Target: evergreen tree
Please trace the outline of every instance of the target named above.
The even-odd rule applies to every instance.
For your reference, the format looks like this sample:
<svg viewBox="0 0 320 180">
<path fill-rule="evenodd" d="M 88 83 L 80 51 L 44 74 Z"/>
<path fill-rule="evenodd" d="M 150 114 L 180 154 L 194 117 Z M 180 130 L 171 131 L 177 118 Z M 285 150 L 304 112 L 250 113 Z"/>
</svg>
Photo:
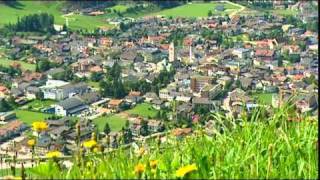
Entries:
<svg viewBox="0 0 320 180">
<path fill-rule="evenodd" d="M 141 122 L 141 126 L 140 133 L 142 136 L 146 136 L 149 135 L 148 122 L 146 120 L 142 120 Z"/>
<path fill-rule="evenodd" d="M 4 112 L 12 110 L 12 108 L 9 104 L 5 99 L 1 99 L 0 102 L 0 112 Z"/>
<path fill-rule="evenodd" d="M 108 123 L 106 123 L 104 127 L 104 132 L 107 136 L 111 131 L 110 127 Z"/>
</svg>

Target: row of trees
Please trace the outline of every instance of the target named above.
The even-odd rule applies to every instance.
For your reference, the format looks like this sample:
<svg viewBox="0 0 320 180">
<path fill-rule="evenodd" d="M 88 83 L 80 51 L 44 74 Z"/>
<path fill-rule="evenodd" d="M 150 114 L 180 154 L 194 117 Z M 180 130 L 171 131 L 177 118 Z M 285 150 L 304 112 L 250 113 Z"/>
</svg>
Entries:
<svg viewBox="0 0 320 180">
<path fill-rule="evenodd" d="M 30 32 L 38 32 L 53 33 L 55 32 L 54 27 L 54 16 L 47 13 L 43 13 L 39 14 L 34 14 L 28 15 L 18 19 L 16 24 L 10 24 L 6 25 L 7 28 L 13 31 Z"/>
<path fill-rule="evenodd" d="M 122 82 L 121 73 L 121 69 L 120 65 L 116 62 L 111 68 L 107 68 L 107 75 L 105 80 L 100 81 L 100 90 L 102 95 L 108 97 L 122 98 L 123 97 L 126 95 L 125 89 Z"/>
<path fill-rule="evenodd" d="M 111 68 L 107 68 L 107 73 L 105 78 L 104 79 L 104 74 L 100 73 L 96 73 L 92 74 L 91 79 L 91 80 L 100 81 L 100 85 L 101 95 L 107 97 L 122 98 L 126 95 L 132 90 L 139 91 L 143 93 L 149 92 L 150 91 L 154 92 L 158 94 L 159 90 L 159 89 L 164 87 L 171 82 L 175 73 L 173 69 L 169 71 L 165 69 L 161 71 L 159 75 L 154 79 L 152 83 L 150 83 L 145 80 L 140 80 L 135 82 L 127 81 L 123 83 L 121 76 L 121 66 L 116 62 Z"/>
</svg>

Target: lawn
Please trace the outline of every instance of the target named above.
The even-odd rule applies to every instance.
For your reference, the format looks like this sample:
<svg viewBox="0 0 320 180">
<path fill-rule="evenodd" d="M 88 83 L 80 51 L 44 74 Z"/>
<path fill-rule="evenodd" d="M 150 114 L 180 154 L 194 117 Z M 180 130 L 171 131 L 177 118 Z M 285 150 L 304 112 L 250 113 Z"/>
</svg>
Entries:
<svg viewBox="0 0 320 180">
<path fill-rule="evenodd" d="M 100 117 L 93 120 L 93 121 L 98 127 L 99 131 L 103 131 L 105 124 L 108 123 L 111 129 L 111 131 L 120 131 L 125 124 L 126 123 L 126 119 L 122 118 L 120 115 L 114 114 L 116 115 L 104 116 Z"/>
<path fill-rule="evenodd" d="M 145 103 L 140 104 L 136 105 L 133 109 L 126 111 L 130 114 L 138 115 L 144 117 L 148 117 L 155 118 L 157 114 L 158 110 L 154 109 L 151 104 Z"/>
<path fill-rule="evenodd" d="M 49 114 L 37 112 L 34 112 L 25 110 L 15 110 L 17 118 L 22 121 L 29 125 L 31 125 L 33 122 L 38 121 L 43 121 L 48 117 L 53 115 Z"/>
<path fill-rule="evenodd" d="M 26 108 L 30 107 L 34 110 L 38 110 L 37 111 L 42 109 L 44 108 L 51 107 L 49 106 L 53 104 L 57 102 L 53 100 L 52 100 L 34 100 L 30 102 L 23 106 L 22 108 Z"/>
<path fill-rule="evenodd" d="M 35 64 L 32 64 L 24 62 L 25 61 L 10 60 L 5 57 L 1 57 L 1 54 L 0 57 L 0 65 L 4 66 L 5 67 L 9 67 L 12 63 L 16 62 L 21 64 L 21 68 L 25 70 L 29 70 L 34 71 L 35 69 Z M 1 49 L 0 52 L 2 51 Z"/>
<path fill-rule="evenodd" d="M 100 87 L 99 82 L 88 81 L 87 84 L 92 87 L 95 88 L 99 89 Z"/>
<path fill-rule="evenodd" d="M 129 7 L 128 5 L 123 5 L 119 4 L 114 6 L 110 8 L 107 8 L 113 10 L 111 11 L 115 10 L 119 12 L 123 12 L 127 10 Z"/>
<path fill-rule="evenodd" d="M 254 94 L 253 97 L 257 97 L 260 102 L 261 100 L 261 103 L 266 103 L 264 104 L 271 105 L 272 103 L 272 97 L 274 93 L 256 93 L 258 94 Z"/>
<path fill-rule="evenodd" d="M 53 15 L 55 19 L 55 24 L 61 25 L 65 23 L 65 18 L 61 16 L 64 15 L 60 11 L 61 7 L 63 7 L 64 3 L 63 1 L 45 1 L 47 2 L 41 1 L 17 1 L 17 5 L 16 8 L 5 5 L 0 3 L 0 27 L 8 23 L 12 23 L 16 22 L 17 18 L 30 14 L 37 13 L 46 12 Z M 69 15 L 69 27 L 73 29 L 84 28 L 91 30 L 100 26 L 110 26 L 105 20 L 104 16 L 96 16 L 76 15 Z"/>
<path fill-rule="evenodd" d="M 177 17 L 207 17 L 208 15 L 208 11 L 211 10 L 213 14 L 214 15 L 218 15 L 229 14 L 239 9 L 239 7 L 229 3 L 225 3 L 225 4 L 218 2 L 212 2 L 208 3 L 197 3 L 187 4 L 173 8 L 164 10 L 156 13 L 153 13 L 153 15 L 159 15 Z M 221 12 L 215 10 L 215 8 L 219 5 L 224 5 L 225 10 Z"/>
<path fill-rule="evenodd" d="M 237 41 L 237 39 L 241 39 L 243 41 L 249 41 L 249 35 L 247 34 L 241 34 L 239 35 L 233 36 L 231 37 L 233 41 Z"/>
</svg>

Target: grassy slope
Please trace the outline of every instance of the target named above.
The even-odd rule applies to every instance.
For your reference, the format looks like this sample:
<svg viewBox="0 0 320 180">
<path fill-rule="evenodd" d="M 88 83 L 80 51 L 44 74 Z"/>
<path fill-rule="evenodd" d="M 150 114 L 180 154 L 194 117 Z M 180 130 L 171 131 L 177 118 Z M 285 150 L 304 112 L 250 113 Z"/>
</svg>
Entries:
<svg viewBox="0 0 320 180">
<path fill-rule="evenodd" d="M 94 156 L 84 159 L 85 164 L 93 164 L 89 167 L 88 165 L 80 167 L 74 165 L 69 173 L 65 170 L 61 171 L 56 168 L 50 168 L 50 171 L 46 170 L 49 165 L 43 165 L 33 170 L 32 177 L 48 177 L 53 176 L 59 178 L 135 178 L 138 176 L 134 174 L 134 167 L 139 163 L 147 166 L 141 178 L 154 178 L 158 179 L 171 178 L 176 178 L 176 171 L 181 167 L 186 165 L 195 164 L 198 169 L 187 176 L 190 178 L 204 178 L 208 179 L 225 178 L 229 179 L 246 178 L 316 178 L 318 173 L 318 155 L 316 146 L 317 134 L 317 118 L 312 122 L 306 118 L 301 122 L 288 122 L 288 111 L 282 107 L 273 117 L 267 119 L 260 117 L 254 118 L 254 123 L 245 121 L 241 128 L 238 124 L 233 130 L 227 130 L 223 135 L 214 130 L 216 136 L 212 137 L 204 135 L 199 131 L 185 139 L 179 140 L 170 135 L 167 135 L 168 141 L 161 143 L 162 148 L 158 148 L 155 142 L 149 142 L 147 146 L 155 148 L 140 157 L 133 151 L 123 150 L 118 150 L 111 154 L 107 154 L 103 157 Z M 157 169 L 155 175 L 148 165 L 151 160 L 158 160 Z M 227 121 L 225 118 L 216 117 L 212 119 Z M 298 115 L 289 113 L 291 115 L 296 116 Z"/>
<path fill-rule="evenodd" d="M 4 66 L 5 67 L 9 67 L 12 63 L 17 62 L 21 64 L 22 69 L 27 70 L 31 70 L 31 71 L 35 70 L 35 64 L 25 63 L 27 62 L 22 61 L 10 60 L 3 55 L 4 53 L 4 49 L 2 48 L 0 48 L 0 65 Z"/>
<path fill-rule="evenodd" d="M 197 3 L 187 4 L 177 7 L 169 9 L 164 10 L 156 13 L 151 14 L 154 15 L 160 15 L 178 17 L 207 17 L 209 9 L 210 10 L 212 10 L 213 15 L 218 14 L 216 15 L 227 14 L 232 12 L 235 10 L 239 9 L 239 7 L 233 5 L 228 3 L 224 4 L 225 10 L 222 12 L 215 11 L 215 7 L 218 5 L 221 5 L 221 3 L 216 2 L 213 2 L 209 3 Z"/>
<path fill-rule="evenodd" d="M 55 24 L 59 24 L 61 25 L 65 23 L 65 19 L 62 17 L 62 13 L 58 10 L 63 6 L 63 1 L 49 1 L 45 2 L 37 1 L 17 1 L 20 5 L 19 8 L 14 8 L 1 4 L 0 5 L 0 27 L 8 23 L 12 23 L 16 22 L 17 18 L 30 14 L 35 13 L 46 12 L 55 16 Z M 111 26 L 105 21 L 104 16 L 95 16 L 75 15 L 71 15 L 69 22 L 70 27 L 74 29 L 81 28 L 93 29 L 100 26 Z"/>
<path fill-rule="evenodd" d="M 0 65 L 7 67 L 9 67 L 12 63 L 17 62 L 21 64 L 21 68 L 25 70 L 29 70 L 34 71 L 35 69 L 35 65 L 33 64 L 27 63 L 23 61 L 17 61 L 11 60 L 4 58 L 0 58 Z"/>
</svg>

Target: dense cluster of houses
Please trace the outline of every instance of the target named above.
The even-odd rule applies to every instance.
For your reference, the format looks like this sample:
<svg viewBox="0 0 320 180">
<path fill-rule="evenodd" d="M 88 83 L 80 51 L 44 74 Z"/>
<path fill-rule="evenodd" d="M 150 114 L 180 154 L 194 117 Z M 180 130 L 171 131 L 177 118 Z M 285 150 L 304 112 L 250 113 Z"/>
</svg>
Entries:
<svg viewBox="0 0 320 180">
<path fill-rule="evenodd" d="M 3 38 L 4 45 L 11 48 L 10 53 L 18 57 L 24 53 L 22 46 L 31 45 L 35 53 L 24 60 L 29 63 L 35 63 L 35 59 L 46 57 L 52 63 L 69 65 L 73 74 L 80 78 L 89 77 L 94 73 L 106 73 L 106 67 L 112 67 L 116 60 L 112 54 L 119 53 L 119 62 L 123 69 L 121 76 L 123 81 L 130 81 L 145 80 L 151 84 L 162 70 L 174 68 L 176 72 L 171 83 L 157 93 L 153 92 L 142 93 L 138 91 L 132 91 L 125 97 L 121 99 L 110 98 L 101 96 L 98 89 L 90 86 L 86 81 L 76 83 L 55 79 L 55 75 L 66 71 L 61 67 L 54 68 L 42 73 L 25 70 L 21 76 L 14 78 L 5 72 L 1 74 L 1 82 L 11 82 L 10 87 L 0 83 L 0 98 L 14 98 L 15 102 L 21 105 L 38 98 L 41 93 L 43 99 L 55 100 L 56 103 L 42 111 L 54 114 L 62 118 L 58 120 L 48 120 L 49 129 L 46 133 L 41 135 L 40 146 L 51 148 L 73 149 L 75 144 L 76 136 L 75 128 L 68 117 L 75 116 L 85 119 L 81 124 L 81 141 L 90 137 L 94 127 L 89 120 L 109 113 L 117 113 L 142 102 L 150 103 L 156 109 L 170 108 L 173 101 L 177 102 L 176 112 L 180 117 L 191 119 L 201 112 L 222 111 L 231 116 L 238 117 L 242 111 L 247 111 L 262 104 L 251 94 L 256 93 L 273 93 L 271 106 L 277 107 L 288 99 L 290 95 L 297 94 L 296 107 L 302 112 L 309 112 L 316 113 L 318 105 L 318 92 L 317 87 L 305 80 L 312 77 L 318 80 L 318 32 L 305 31 L 300 28 L 283 24 L 285 17 L 274 16 L 271 20 L 261 16 L 250 16 L 244 17 L 245 21 L 241 22 L 241 17 L 237 15 L 228 20 L 217 17 L 204 18 L 196 20 L 184 18 L 177 18 L 171 19 L 160 17 L 154 17 L 135 20 L 132 26 L 118 35 L 99 37 L 85 36 L 75 33 L 64 33 L 48 37 L 40 36 L 33 36 L 23 37 L 15 36 L 10 39 Z M 273 38 L 269 38 L 253 41 L 242 40 L 230 48 L 222 48 L 216 39 L 202 37 L 199 32 L 203 29 L 207 29 L 218 32 L 222 31 L 225 36 L 248 35 L 271 31 L 279 27 L 283 29 L 283 34 L 289 38 L 279 41 Z M 0 120 L 8 123 L 0 127 L 1 141 L 17 135 L 27 128 L 21 121 L 17 121 L 13 112 L 1 112 Z M 187 35 L 179 47 L 167 41 L 168 37 L 177 30 L 182 29 Z M 132 131 L 134 136 L 139 136 L 142 117 L 130 117 Z M 163 130 L 163 121 L 148 119 L 148 127 L 151 132 L 158 132 Z M 298 61 L 293 63 L 283 60 L 283 65 L 279 65 L 280 57 L 285 51 L 290 55 L 299 55 Z M 177 134 L 190 133 L 186 130 L 177 130 Z M 117 138 L 117 132 L 111 132 L 113 139 Z M 305 48 L 300 48 L 299 43 L 306 44 Z M 273 4 L 278 8 L 283 8 L 281 4 Z M 137 35 L 144 31 L 145 35 Z"/>
</svg>

